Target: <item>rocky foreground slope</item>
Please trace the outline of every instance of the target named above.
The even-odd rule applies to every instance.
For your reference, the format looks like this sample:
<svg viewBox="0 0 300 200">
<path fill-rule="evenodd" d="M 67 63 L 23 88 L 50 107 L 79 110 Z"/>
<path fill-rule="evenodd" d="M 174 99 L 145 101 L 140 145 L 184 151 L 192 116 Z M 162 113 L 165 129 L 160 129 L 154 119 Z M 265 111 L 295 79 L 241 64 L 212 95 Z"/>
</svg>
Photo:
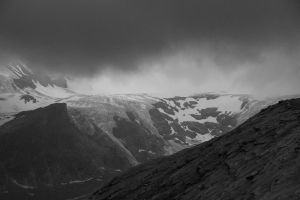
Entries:
<svg viewBox="0 0 300 200">
<path fill-rule="evenodd" d="M 98 200 L 172 200 L 216 200 L 220 199 L 224 200 L 235 199 L 262 199 L 266 200 L 285 199 L 293 200 L 300 199 L 300 99 L 294 99 L 281 102 L 265 109 L 229 133 L 220 137 L 194 147 L 186 149 L 168 157 L 160 158 L 135 167 L 115 178 L 93 194 L 89 199 Z"/>
</svg>

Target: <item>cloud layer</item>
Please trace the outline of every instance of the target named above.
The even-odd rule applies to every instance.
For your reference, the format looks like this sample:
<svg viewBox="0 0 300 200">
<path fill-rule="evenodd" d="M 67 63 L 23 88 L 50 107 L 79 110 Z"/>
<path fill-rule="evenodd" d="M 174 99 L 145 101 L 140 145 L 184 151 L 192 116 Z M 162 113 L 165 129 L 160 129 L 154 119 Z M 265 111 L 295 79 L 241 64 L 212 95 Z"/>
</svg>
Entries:
<svg viewBox="0 0 300 200">
<path fill-rule="evenodd" d="M 91 76 L 95 74 L 109 71 L 119 75 L 134 73 L 142 73 L 147 70 L 173 74 L 182 80 L 187 79 L 194 80 L 194 73 L 180 73 L 195 68 L 199 70 L 210 70 L 203 60 L 208 60 L 217 70 L 225 76 L 241 71 L 248 72 L 249 76 L 255 75 L 254 82 L 247 76 L 242 82 L 256 85 L 262 79 L 262 84 L 268 84 L 273 81 L 269 77 L 276 77 L 283 67 L 294 72 L 299 69 L 300 17 L 300 3 L 296 0 L 163 0 L 89 0 L 1 0 L 0 5 L 0 56 L 2 63 L 9 58 L 15 58 L 23 60 L 32 67 L 41 68 L 57 72 L 72 73 L 78 76 Z M 181 55 L 183 60 L 190 60 L 179 68 L 172 62 L 177 55 Z M 284 60 L 285 66 L 278 66 L 273 60 Z M 290 74 L 293 81 L 300 74 Z"/>
</svg>

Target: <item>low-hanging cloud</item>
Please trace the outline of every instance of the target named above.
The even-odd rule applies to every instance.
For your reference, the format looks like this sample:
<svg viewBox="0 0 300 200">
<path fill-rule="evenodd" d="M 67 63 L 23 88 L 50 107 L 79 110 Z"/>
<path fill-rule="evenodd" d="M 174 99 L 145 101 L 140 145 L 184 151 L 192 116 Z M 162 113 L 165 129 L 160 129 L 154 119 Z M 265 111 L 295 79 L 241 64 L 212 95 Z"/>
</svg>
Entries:
<svg viewBox="0 0 300 200">
<path fill-rule="evenodd" d="M 293 0 L 177 0 L 103 0 L 99 1 L 95 0 L 88 1 L 84 0 L 2 0 L 0 6 L 0 42 L 2 51 L 25 61 L 32 66 L 45 68 L 56 71 L 63 71 L 89 75 L 106 68 L 128 71 L 135 70 L 143 62 L 156 59 L 180 50 L 186 45 L 195 48 L 204 46 L 212 56 L 217 64 L 225 69 L 239 65 L 239 62 L 246 62 L 259 59 L 261 53 L 279 47 L 287 51 L 297 47 L 300 35 L 300 14 L 299 1 Z"/>
<path fill-rule="evenodd" d="M 33 68 L 43 69 L 54 72 L 72 74 L 91 83 L 97 91 L 106 92 L 156 92 L 177 94 L 216 90 L 225 90 L 236 92 L 254 93 L 258 95 L 278 95 L 300 93 L 300 15 L 300 1 L 294 0 L 112 0 L 0 0 L 0 66 L 15 59 L 20 60 Z"/>
</svg>

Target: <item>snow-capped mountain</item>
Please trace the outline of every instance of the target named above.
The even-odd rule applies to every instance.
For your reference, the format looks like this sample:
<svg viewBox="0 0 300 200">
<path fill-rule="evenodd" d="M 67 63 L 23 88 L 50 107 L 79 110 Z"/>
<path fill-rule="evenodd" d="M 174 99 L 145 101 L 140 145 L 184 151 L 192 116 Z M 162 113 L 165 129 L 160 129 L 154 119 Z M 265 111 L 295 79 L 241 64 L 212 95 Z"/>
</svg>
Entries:
<svg viewBox="0 0 300 200">
<path fill-rule="evenodd" d="M 13 115 L 21 111 L 30 110 L 46 106 L 60 100 L 71 96 L 75 94 L 72 90 L 68 89 L 66 80 L 62 78 L 50 78 L 50 76 L 43 74 L 34 72 L 24 65 L 22 64 L 8 66 L 5 72 L 0 74 L 0 125 L 11 119 Z"/>
<path fill-rule="evenodd" d="M 157 136 L 167 143 L 164 146 L 164 151 L 158 154 L 171 154 L 183 148 L 206 141 L 223 134 L 231 130 L 258 112 L 263 108 L 279 101 L 291 97 L 281 97 L 262 100 L 257 100 L 249 95 L 237 94 L 228 94 L 206 93 L 185 97 L 159 98 L 144 94 L 93 95 L 85 95 L 79 94 L 69 89 L 66 79 L 34 72 L 24 64 L 8 65 L 9 74 L 5 76 L 0 74 L 0 125 L 12 119 L 15 114 L 21 111 L 30 110 L 46 106 L 53 103 L 67 103 L 70 115 L 73 115 L 74 121 L 80 125 L 77 126 L 83 126 L 80 121 L 76 120 L 80 114 L 86 116 L 93 122 L 102 129 L 113 135 L 117 132 L 120 121 L 124 120 L 143 128 L 152 135 Z M 149 154 L 156 154 L 151 149 L 142 147 L 133 150 L 140 153 L 145 152 Z M 126 144 L 126 139 L 122 137 L 122 142 Z M 127 132 L 125 137 L 130 137 Z M 118 135 L 123 137 L 124 133 Z"/>
<path fill-rule="evenodd" d="M 67 80 L 61 77 L 51 77 L 45 74 L 40 72 L 38 73 L 34 72 L 24 64 L 18 63 L 19 64 L 12 65 L 8 65 L 7 68 L 9 69 L 11 76 L 13 79 L 14 83 L 18 88 L 22 89 L 29 88 L 36 89 L 38 90 L 41 86 L 45 87 L 50 86 L 54 87 L 67 88 Z"/>
<path fill-rule="evenodd" d="M 9 66 L 7 74 L 0 74 L 0 122 L 1 128 L 5 128 L 7 137 L 12 133 L 16 134 L 26 128 L 26 133 L 30 133 L 30 128 L 35 122 L 42 123 L 43 127 L 37 126 L 36 130 L 41 131 L 49 129 L 51 134 L 56 134 L 52 127 L 65 127 L 60 121 L 64 122 L 71 136 L 78 139 L 78 134 L 83 134 L 84 142 L 71 141 L 66 145 L 82 144 L 80 148 L 89 149 L 91 144 L 96 151 L 89 158 L 95 161 L 102 174 L 118 173 L 128 168 L 155 158 L 172 154 L 183 149 L 209 140 L 222 135 L 233 129 L 262 109 L 283 99 L 293 98 L 289 96 L 272 98 L 263 100 L 258 100 L 249 95 L 207 93 L 181 97 L 177 96 L 169 98 L 156 97 L 146 94 L 85 95 L 75 92 L 68 88 L 68 81 L 62 78 L 58 79 L 51 76 L 34 72 L 24 65 Z M 37 187 L 36 182 L 31 180 L 32 170 L 30 172 L 30 163 L 26 162 L 21 164 L 29 171 L 24 171 L 24 176 L 18 178 L 13 172 L 10 176 L 14 181 L 9 183 L 16 187 Z M 89 170 L 80 175 L 70 176 L 59 175 L 55 183 L 60 187 L 73 182 L 91 179 Z M 49 117 L 42 117 L 52 112 L 51 110 L 57 106 L 48 106 L 55 103 L 64 103 L 65 107 L 61 111 L 65 117 L 60 120 L 55 120 L 54 114 Z M 116 157 L 121 156 L 126 166 L 120 166 L 112 159 L 108 158 L 106 154 L 101 154 L 101 149 L 106 146 L 108 152 Z M 47 136 L 37 140 L 31 140 L 37 152 L 50 151 L 38 142 L 45 143 Z M 14 137 L 9 139 L 23 145 L 22 137 Z M 40 169 L 56 170 L 55 166 L 47 166 L 42 164 Z M 4 149 L 5 154 L 14 154 L 14 148 Z M 40 182 L 51 186 L 48 178 Z M 47 107 L 43 110 L 30 111 L 41 107 Z M 65 163 L 58 163 L 60 167 L 65 168 Z M 68 159 L 72 152 L 63 155 Z M 102 181 L 112 177 L 107 175 Z M 99 179 L 98 173 L 93 179 Z M 94 159 L 97 151 L 98 158 Z M 49 136 L 49 140 L 56 140 Z M 94 164 L 91 169 L 96 170 Z M 46 124 L 51 122 L 51 127 Z M 33 117 L 38 113 L 39 117 Z M 74 150 L 79 151 L 77 146 Z M 86 181 L 87 185 L 92 182 Z M 79 163 L 81 158 L 77 157 Z M 40 118 L 45 120 L 39 121 Z"/>
</svg>

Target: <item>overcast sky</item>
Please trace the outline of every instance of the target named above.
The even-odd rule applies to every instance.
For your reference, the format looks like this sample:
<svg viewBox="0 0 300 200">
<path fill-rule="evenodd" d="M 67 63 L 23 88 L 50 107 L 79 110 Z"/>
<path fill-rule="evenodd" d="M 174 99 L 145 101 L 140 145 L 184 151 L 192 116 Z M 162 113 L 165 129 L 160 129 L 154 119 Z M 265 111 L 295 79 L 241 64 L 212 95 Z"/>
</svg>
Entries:
<svg viewBox="0 0 300 200">
<path fill-rule="evenodd" d="M 0 63 L 3 67 L 9 62 L 15 60 L 21 60 L 31 67 L 74 76 L 83 83 L 89 83 L 95 92 L 116 93 L 125 93 L 142 92 L 172 94 L 187 94 L 208 91 L 223 91 L 245 93 L 252 93 L 258 95 L 279 95 L 300 93 L 300 1 L 296 0 L 25 0 L 0 0 Z"/>
</svg>

